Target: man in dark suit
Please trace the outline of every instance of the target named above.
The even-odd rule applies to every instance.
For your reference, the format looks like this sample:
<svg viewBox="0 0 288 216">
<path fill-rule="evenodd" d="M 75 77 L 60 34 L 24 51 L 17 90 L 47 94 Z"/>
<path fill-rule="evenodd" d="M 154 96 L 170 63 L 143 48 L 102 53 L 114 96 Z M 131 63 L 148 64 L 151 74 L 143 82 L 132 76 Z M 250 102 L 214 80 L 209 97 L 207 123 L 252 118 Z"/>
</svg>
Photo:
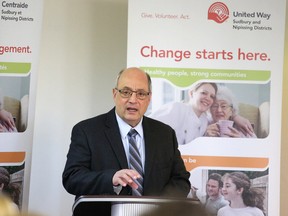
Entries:
<svg viewBox="0 0 288 216">
<path fill-rule="evenodd" d="M 138 68 L 127 68 L 119 73 L 117 80 L 116 86 L 113 90 L 113 95 L 115 107 L 107 113 L 82 121 L 74 126 L 71 137 L 71 142 L 63 175 L 63 184 L 66 190 L 77 197 L 83 195 L 132 195 L 132 189 L 136 189 L 139 187 L 136 183 L 137 180 L 143 177 L 143 188 L 142 195 L 147 196 L 161 196 L 186 197 L 190 189 L 189 174 L 186 170 L 178 148 L 178 144 L 174 130 L 169 126 L 163 123 L 144 116 L 151 99 L 151 80 L 149 75 Z M 129 145 L 127 134 L 133 127 L 137 132 L 137 141 L 142 163 L 143 173 L 140 173 L 129 167 Z"/>
</svg>

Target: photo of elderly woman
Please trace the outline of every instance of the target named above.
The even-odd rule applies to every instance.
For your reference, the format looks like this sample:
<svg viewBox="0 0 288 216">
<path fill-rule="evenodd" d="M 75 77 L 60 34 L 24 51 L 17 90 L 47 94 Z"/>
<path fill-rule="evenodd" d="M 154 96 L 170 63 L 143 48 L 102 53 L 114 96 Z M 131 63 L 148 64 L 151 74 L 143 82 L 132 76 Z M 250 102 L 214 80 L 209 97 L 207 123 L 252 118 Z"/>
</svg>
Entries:
<svg viewBox="0 0 288 216">
<path fill-rule="evenodd" d="M 155 119 L 163 122 L 171 126 L 175 131 L 179 145 L 187 144 L 199 137 L 218 137 L 241 138 L 264 138 L 268 136 L 269 132 L 269 119 L 270 87 L 270 83 L 264 84 L 249 84 L 221 83 L 203 82 L 195 83 L 187 89 L 179 89 L 172 86 L 168 83 L 157 81 L 157 85 L 153 90 L 152 105 L 150 108 L 148 116 Z"/>
<path fill-rule="evenodd" d="M 239 138 L 243 137 L 252 138 L 257 138 L 257 137 L 254 131 L 250 133 L 243 133 L 241 129 L 235 124 L 234 125 L 233 116 L 237 115 L 239 110 L 237 101 L 231 90 L 225 86 L 219 86 L 214 102 L 210 108 L 210 111 L 212 119 L 206 130 L 205 136 L 218 137 L 226 137 Z"/>
</svg>

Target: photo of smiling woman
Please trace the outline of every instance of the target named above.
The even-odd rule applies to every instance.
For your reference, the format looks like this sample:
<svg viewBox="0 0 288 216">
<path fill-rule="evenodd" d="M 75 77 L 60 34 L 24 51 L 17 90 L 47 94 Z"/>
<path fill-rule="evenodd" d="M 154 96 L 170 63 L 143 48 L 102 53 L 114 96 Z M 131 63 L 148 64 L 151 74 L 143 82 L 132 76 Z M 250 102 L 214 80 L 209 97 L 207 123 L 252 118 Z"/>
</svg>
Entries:
<svg viewBox="0 0 288 216">
<path fill-rule="evenodd" d="M 187 103 L 179 102 L 173 102 L 165 104 L 157 110 L 150 115 L 149 117 L 156 119 L 165 123 L 171 126 L 175 130 L 179 146 L 190 142 L 196 138 L 204 135 L 209 122 L 207 112 L 210 108 L 214 101 L 217 91 L 217 84 L 213 83 L 204 82 L 193 85 L 189 91 L 189 100 Z"/>
<path fill-rule="evenodd" d="M 214 104 L 218 90 L 218 86 L 216 83 L 206 82 L 196 83 L 189 89 L 188 94 L 189 98 L 187 102 L 179 101 L 175 101 L 164 104 L 149 115 L 150 117 L 163 122 L 171 126 L 175 130 L 179 146 L 180 145 L 187 144 L 199 137 L 205 136 L 205 133 L 207 133 L 207 127 L 212 121 L 210 113 L 210 107 Z M 243 131 L 248 134 L 253 133 L 253 129 L 251 124 L 249 120 L 235 113 L 231 118 L 237 126 L 239 128 Z"/>
<path fill-rule="evenodd" d="M 254 132 L 244 134 L 236 124 L 234 124 L 233 117 L 238 114 L 238 103 L 235 97 L 230 89 L 225 86 L 219 86 L 214 102 L 210 108 L 211 118 L 212 116 L 212 122 L 208 126 L 206 131 L 205 136 L 218 137 L 222 136 L 236 138 L 246 137 L 249 138 L 258 138 Z"/>
</svg>

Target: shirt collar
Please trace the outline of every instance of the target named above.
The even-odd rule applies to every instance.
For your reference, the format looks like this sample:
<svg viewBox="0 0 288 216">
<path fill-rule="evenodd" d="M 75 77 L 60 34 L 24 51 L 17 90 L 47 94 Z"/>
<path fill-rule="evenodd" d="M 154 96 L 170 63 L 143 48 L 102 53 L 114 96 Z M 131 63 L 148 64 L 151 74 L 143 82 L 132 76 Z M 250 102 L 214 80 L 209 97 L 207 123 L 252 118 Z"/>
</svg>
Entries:
<svg viewBox="0 0 288 216">
<path fill-rule="evenodd" d="M 118 123 L 120 132 L 122 139 L 125 138 L 132 127 L 128 124 L 115 112 L 117 121 Z M 141 120 L 134 128 L 140 136 L 141 138 L 145 137 L 143 135 L 143 131 L 142 122 L 143 118 L 142 116 Z"/>
</svg>

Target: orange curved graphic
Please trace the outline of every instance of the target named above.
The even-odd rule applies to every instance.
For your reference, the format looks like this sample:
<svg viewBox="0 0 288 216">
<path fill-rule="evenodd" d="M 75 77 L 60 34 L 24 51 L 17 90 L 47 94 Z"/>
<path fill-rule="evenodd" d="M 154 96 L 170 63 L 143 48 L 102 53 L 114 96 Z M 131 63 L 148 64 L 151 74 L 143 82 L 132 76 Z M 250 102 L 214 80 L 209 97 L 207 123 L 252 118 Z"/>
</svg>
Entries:
<svg viewBox="0 0 288 216">
<path fill-rule="evenodd" d="M 24 161 L 25 157 L 25 152 L 0 152 L 0 163 L 20 163 Z"/>
<path fill-rule="evenodd" d="M 212 156 L 200 156 L 186 155 L 182 155 L 182 158 L 184 162 L 185 166 L 188 171 L 190 171 L 198 167 L 227 167 L 248 168 L 263 168 L 267 167 L 269 163 L 269 159 L 268 158 L 248 157 L 234 157 Z"/>
</svg>

